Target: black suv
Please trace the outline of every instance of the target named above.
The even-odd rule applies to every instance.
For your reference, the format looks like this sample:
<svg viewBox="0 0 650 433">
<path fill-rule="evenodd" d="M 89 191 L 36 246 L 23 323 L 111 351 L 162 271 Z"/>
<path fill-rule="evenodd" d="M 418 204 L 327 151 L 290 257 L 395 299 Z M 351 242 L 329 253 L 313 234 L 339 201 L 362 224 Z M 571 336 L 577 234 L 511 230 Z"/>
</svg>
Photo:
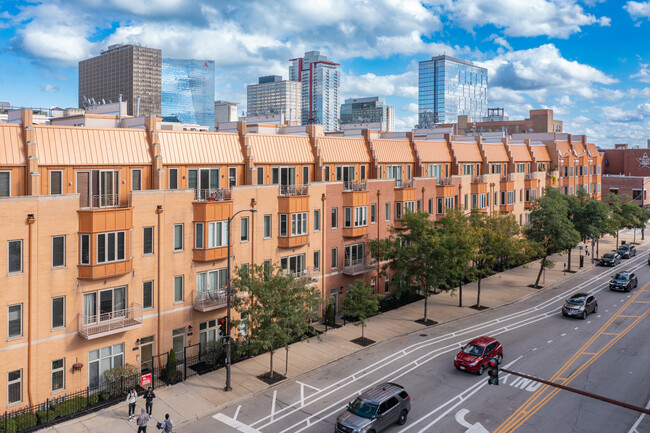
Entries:
<svg viewBox="0 0 650 433">
<path fill-rule="evenodd" d="M 609 284 L 610 290 L 621 291 L 629 292 L 632 289 L 638 287 L 638 280 L 636 275 L 631 272 L 628 271 L 624 272 L 620 272 L 613 276 Z"/>
<path fill-rule="evenodd" d="M 565 317 L 568 316 L 580 317 L 581 319 L 585 319 L 589 313 L 597 313 L 598 309 L 598 304 L 594 296 L 584 293 L 576 293 L 567 300 L 562 308 L 562 313 Z"/>
<path fill-rule="evenodd" d="M 600 260 L 600 264 L 603 266 L 608 266 L 612 267 L 616 265 L 621 262 L 621 257 L 619 254 L 615 253 L 607 253 L 603 255 L 603 256 Z"/>
<path fill-rule="evenodd" d="M 619 248 L 615 251 L 623 258 L 628 259 L 632 257 L 636 256 L 636 249 L 634 245 L 624 244 L 623 244 L 619 246 Z"/>
<path fill-rule="evenodd" d="M 395 423 L 401 425 L 405 424 L 409 412 L 411 408 L 409 395 L 402 386 L 392 383 L 383 383 L 359 395 L 354 402 L 349 403 L 347 408 L 337 418 L 335 433 L 377 433 L 386 429 Z"/>
</svg>

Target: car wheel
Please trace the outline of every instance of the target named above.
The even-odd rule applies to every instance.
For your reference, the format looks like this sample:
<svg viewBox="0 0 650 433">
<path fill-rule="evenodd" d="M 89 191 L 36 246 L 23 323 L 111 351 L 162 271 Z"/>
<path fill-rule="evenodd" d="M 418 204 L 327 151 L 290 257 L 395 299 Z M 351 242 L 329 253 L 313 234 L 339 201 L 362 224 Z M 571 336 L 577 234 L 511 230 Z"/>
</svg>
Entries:
<svg viewBox="0 0 650 433">
<path fill-rule="evenodd" d="M 407 419 L 408 412 L 406 410 L 402 410 L 397 421 L 395 422 L 399 425 L 403 425 L 406 423 Z"/>
<path fill-rule="evenodd" d="M 581 314 L 581 319 L 584 320 L 585 320 L 587 315 L 586 311 L 583 311 L 582 316 Z"/>
<path fill-rule="evenodd" d="M 480 377 L 483 373 L 484 371 L 484 367 L 482 364 L 477 371 L 477 373 Z"/>
<path fill-rule="evenodd" d="M 501 354 L 499 354 L 496 358 L 499 364 L 501 364 L 501 363 L 503 359 L 503 355 Z"/>
<path fill-rule="evenodd" d="M 592 312 L 597 313 L 598 311 L 598 304 L 596 304 L 594 308 L 594 311 Z"/>
</svg>

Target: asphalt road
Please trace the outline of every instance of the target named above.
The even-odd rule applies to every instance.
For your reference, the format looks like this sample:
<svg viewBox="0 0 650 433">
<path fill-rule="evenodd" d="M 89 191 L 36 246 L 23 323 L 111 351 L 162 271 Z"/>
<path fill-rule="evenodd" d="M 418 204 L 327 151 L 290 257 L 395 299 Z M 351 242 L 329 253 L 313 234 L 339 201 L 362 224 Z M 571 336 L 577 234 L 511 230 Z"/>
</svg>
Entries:
<svg viewBox="0 0 650 433">
<path fill-rule="evenodd" d="M 296 379 L 284 382 L 251 399 L 184 426 L 183 431 L 210 432 L 274 432 L 287 433 L 310 432 L 333 432 L 336 415 L 357 395 L 373 385 L 387 381 L 396 382 L 404 386 L 411 396 L 412 409 L 406 425 L 389 427 L 389 432 L 618 432 L 635 433 L 650 432 L 650 417 L 634 411 L 502 373 L 499 386 L 487 386 L 487 373 L 481 377 L 453 369 L 452 358 L 461 346 L 474 337 L 488 335 L 498 338 L 505 348 L 502 367 L 643 407 L 650 406 L 650 347 L 647 336 L 650 331 L 650 270 L 645 252 L 612 269 L 600 268 L 574 276 L 571 281 L 520 302 L 387 341 L 337 361 Z M 569 295 L 579 291 L 595 294 L 600 309 L 585 320 L 562 317 L 560 313 L 561 304 Z M 630 293 L 611 292 L 606 285 L 615 271 L 634 269 L 639 278 L 639 287 Z"/>
</svg>

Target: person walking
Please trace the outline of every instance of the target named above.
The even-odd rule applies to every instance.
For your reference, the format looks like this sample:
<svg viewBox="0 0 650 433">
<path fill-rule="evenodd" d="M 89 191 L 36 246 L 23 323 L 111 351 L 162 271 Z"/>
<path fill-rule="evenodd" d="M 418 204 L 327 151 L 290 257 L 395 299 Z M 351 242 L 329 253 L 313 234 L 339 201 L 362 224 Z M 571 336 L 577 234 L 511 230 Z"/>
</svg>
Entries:
<svg viewBox="0 0 650 433">
<path fill-rule="evenodd" d="M 137 393 L 134 387 L 129 392 L 126 400 L 128 404 L 128 409 L 129 421 L 132 421 L 134 417 L 135 410 L 137 397 Z"/>
<path fill-rule="evenodd" d="M 165 414 L 165 420 L 161 423 L 157 423 L 157 428 L 162 430 L 163 433 L 172 433 L 173 424 L 172 420 L 169 419 L 169 414 Z"/>
<path fill-rule="evenodd" d="M 143 407 L 141 410 L 141 414 L 137 420 L 136 419 L 137 426 L 138 424 L 138 429 L 137 433 L 146 433 L 147 425 L 148 422 L 150 418 L 149 414 L 147 414 L 145 409 Z"/>
<path fill-rule="evenodd" d="M 152 415 L 152 411 L 153 399 L 156 397 L 154 391 L 153 393 L 152 387 L 149 387 L 147 391 L 145 393 L 143 397 L 145 400 L 146 411 L 150 417 Z"/>
<path fill-rule="evenodd" d="M 589 247 L 587 243 L 585 247 L 585 252 L 586 256 L 589 256 Z"/>
</svg>

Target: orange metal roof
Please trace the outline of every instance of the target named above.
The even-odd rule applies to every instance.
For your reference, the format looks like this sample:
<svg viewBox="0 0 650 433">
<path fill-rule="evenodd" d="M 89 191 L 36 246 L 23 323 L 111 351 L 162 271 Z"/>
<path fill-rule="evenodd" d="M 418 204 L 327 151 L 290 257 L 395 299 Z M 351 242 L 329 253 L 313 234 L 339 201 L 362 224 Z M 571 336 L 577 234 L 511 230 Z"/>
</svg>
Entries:
<svg viewBox="0 0 650 433">
<path fill-rule="evenodd" d="M 512 152 L 514 162 L 532 162 L 532 157 L 526 145 L 518 144 L 511 144 L 510 146 L 511 154 Z"/>
<path fill-rule="evenodd" d="M 531 150 L 534 155 L 537 162 L 550 162 L 551 160 L 548 150 L 546 146 L 547 145 L 531 145 Z"/>
<path fill-rule="evenodd" d="M 324 137 L 318 137 L 318 145 L 321 149 L 322 163 L 334 163 L 338 162 L 345 163 L 370 163 L 370 156 L 363 138 Z"/>
<path fill-rule="evenodd" d="M 485 143 L 484 147 L 487 158 L 490 162 L 508 162 L 509 158 L 504 143 L 498 143 L 492 144 Z"/>
<path fill-rule="evenodd" d="M 587 143 L 587 149 L 591 157 L 595 157 L 599 155 L 599 151 L 598 150 L 594 143 Z"/>
<path fill-rule="evenodd" d="M 572 154 L 568 141 L 556 141 L 558 151 L 559 151 L 561 156 L 564 157 L 569 156 L 569 154 Z"/>
<path fill-rule="evenodd" d="M 244 164 L 244 158 L 237 133 L 222 133 L 179 131 L 158 131 L 159 138 L 164 164 Z"/>
<path fill-rule="evenodd" d="M 151 164 L 152 160 L 147 140 L 146 131 L 141 129 L 89 128 L 43 125 L 34 125 L 36 142 L 38 142 L 39 164 L 48 165 L 138 165 Z"/>
<path fill-rule="evenodd" d="M 572 142 L 573 148 L 575 151 L 578 157 L 584 156 L 586 151 L 586 149 L 584 145 L 583 145 L 581 141 L 575 141 L 577 142 Z"/>
<path fill-rule="evenodd" d="M 0 124 L 0 165 L 24 165 L 26 161 L 25 154 L 23 147 L 23 141 L 21 135 L 21 125 L 15 124 Z"/>
<path fill-rule="evenodd" d="M 409 140 L 374 139 L 373 138 L 372 145 L 375 149 L 375 153 L 378 163 L 413 163 L 414 159 Z"/>
<path fill-rule="evenodd" d="M 452 150 L 458 162 L 482 162 L 482 158 L 477 142 L 466 142 L 452 141 Z"/>
<path fill-rule="evenodd" d="M 452 158 L 448 147 L 445 141 L 418 140 L 416 143 L 422 163 L 447 162 L 452 162 Z"/>
<path fill-rule="evenodd" d="M 314 163 L 314 158 L 308 136 L 276 135 L 272 135 L 251 134 L 248 135 L 255 164 L 309 164 Z"/>
</svg>

